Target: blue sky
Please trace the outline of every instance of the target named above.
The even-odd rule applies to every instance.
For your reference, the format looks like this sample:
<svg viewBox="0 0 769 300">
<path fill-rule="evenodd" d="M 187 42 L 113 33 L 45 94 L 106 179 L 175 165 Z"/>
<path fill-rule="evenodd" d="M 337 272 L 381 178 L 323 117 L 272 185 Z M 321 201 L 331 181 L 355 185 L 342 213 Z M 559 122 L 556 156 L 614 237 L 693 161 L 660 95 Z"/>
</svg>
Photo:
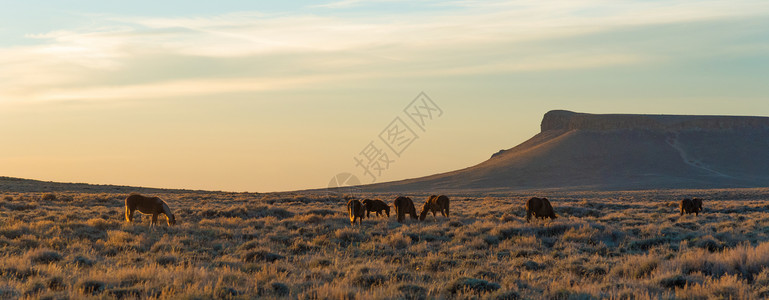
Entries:
<svg viewBox="0 0 769 300">
<path fill-rule="evenodd" d="M 0 133 L 6 141 L 0 151 L 1 175 L 49 180 L 244 191 L 269 191 L 321 187 L 339 171 L 361 175 L 352 158 L 422 90 L 443 107 L 445 114 L 376 181 L 395 180 L 453 170 L 481 162 L 499 149 L 510 148 L 537 133 L 541 116 L 551 108 L 600 113 L 769 115 L 769 1 L 339 1 L 333 2 L 176 1 L 4 1 L 0 17 Z"/>
</svg>

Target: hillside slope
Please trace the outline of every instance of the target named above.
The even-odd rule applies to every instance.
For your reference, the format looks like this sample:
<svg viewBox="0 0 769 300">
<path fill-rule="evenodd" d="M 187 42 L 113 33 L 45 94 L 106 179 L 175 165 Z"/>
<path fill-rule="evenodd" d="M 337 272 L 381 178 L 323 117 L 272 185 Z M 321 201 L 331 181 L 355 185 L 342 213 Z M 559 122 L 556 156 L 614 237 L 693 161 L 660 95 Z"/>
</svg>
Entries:
<svg viewBox="0 0 769 300">
<path fill-rule="evenodd" d="M 450 190 L 499 190 L 552 188 L 571 189 L 645 189 L 668 188 L 716 188 L 769 186 L 769 117 L 716 116 L 589 114 L 556 110 L 545 113 L 541 126 L 541 132 L 518 146 L 500 152 L 480 164 L 464 169 L 425 177 L 378 184 L 362 187 L 366 191 Z"/>
</svg>

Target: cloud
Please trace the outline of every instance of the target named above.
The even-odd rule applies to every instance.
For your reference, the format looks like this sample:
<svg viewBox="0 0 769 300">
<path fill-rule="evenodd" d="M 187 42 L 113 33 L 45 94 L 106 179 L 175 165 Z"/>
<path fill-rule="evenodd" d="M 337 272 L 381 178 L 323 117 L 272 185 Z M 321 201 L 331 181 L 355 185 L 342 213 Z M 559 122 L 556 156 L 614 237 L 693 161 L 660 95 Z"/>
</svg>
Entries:
<svg viewBox="0 0 769 300">
<path fill-rule="evenodd" d="M 26 35 L 39 44 L 0 48 L 0 102 L 12 99 L 17 101 L 187 96 L 194 93 L 211 94 L 233 91 L 253 92 L 325 85 L 335 81 L 347 82 L 382 77 L 422 76 L 427 77 L 591 68 L 655 62 L 670 58 L 608 41 L 602 41 L 607 47 L 578 42 L 580 37 L 621 30 L 667 24 L 707 22 L 717 20 L 750 18 L 769 14 L 769 3 L 762 1 L 684 1 L 662 2 L 634 1 L 525 1 L 486 2 L 458 1 L 441 4 L 434 2 L 419 2 L 425 6 L 449 6 L 435 12 L 399 12 L 380 13 L 364 10 L 371 1 L 345 1 L 328 3 L 316 14 L 269 14 L 257 12 L 242 12 L 213 16 L 185 17 L 160 17 L 89 15 L 94 25 L 87 28 L 66 28 L 46 33 Z M 186 58 L 190 66 L 174 72 L 173 60 L 157 60 L 141 69 L 136 62 L 149 61 L 155 57 Z M 334 8 L 352 5 L 359 6 L 355 13 L 334 15 Z M 123 78 L 145 76 L 153 80 L 119 82 Z M 560 40 L 568 41 L 569 48 L 557 46 Z M 252 69 L 233 62 L 251 63 Z"/>
</svg>

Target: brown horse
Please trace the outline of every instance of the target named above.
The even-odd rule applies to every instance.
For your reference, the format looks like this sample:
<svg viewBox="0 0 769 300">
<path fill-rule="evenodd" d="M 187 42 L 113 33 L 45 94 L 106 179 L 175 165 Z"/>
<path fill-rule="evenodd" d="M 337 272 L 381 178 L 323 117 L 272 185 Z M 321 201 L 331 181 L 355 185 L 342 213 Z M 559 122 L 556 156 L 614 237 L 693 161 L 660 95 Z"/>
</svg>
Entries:
<svg viewBox="0 0 769 300">
<path fill-rule="evenodd" d="M 418 219 L 423 222 L 428 212 L 432 212 L 435 220 L 437 220 L 436 216 L 436 212 L 441 212 L 442 215 L 448 218 L 449 216 L 449 198 L 444 195 L 436 196 L 438 195 L 431 195 L 427 201 L 424 203 Z"/>
<path fill-rule="evenodd" d="M 151 214 L 152 218 L 150 226 L 154 226 L 158 224 L 158 215 L 162 213 L 166 215 L 168 225 L 171 226 L 176 224 L 176 220 L 169 207 L 164 201 L 157 197 L 147 197 L 132 192 L 125 200 L 125 216 L 127 222 L 132 222 L 134 211 L 138 210 L 140 212 L 144 214 Z"/>
<path fill-rule="evenodd" d="M 402 222 L 405 217 L 406 212 L 411 215 L 412 219 L 417 219 L 416 209 L 411 198 L 407 197 L 400 196 L 395 199 L 393 203 L 393 207 L 395 208 L 396 213 L 398 222 Z"/>
<path fill-rule="evenodd" d="M 366 211 L 366 205 L 361 203 L 362 202 L 356 199 L 351 199 L 353 200 L 349 200 L 347 204 L 350 221 L 353 226 L 356 220 L 359 222 L 359 225 L 362 225 L 362 220 L 364 219 Z"/>
<path fill-rule="evenodd" d="M 372 200 L 370 199 L 366 199 L 361 202 L 366 206 L 366 216 L 370 218 L 370 212 L 375 212 L 377 216 L 382 216 L 383 210 L 389 218 L 390 214 L 390 207 L 383 201 L 379 199 Z"/>
<path fill-rule="evenodd" d="M 527 217 L 526 216 L 527 223 L 530 222 L 531 216 L 533 215 L 538 218 L 547 218 L 556 219 L 557 217 L 554 212 L 552 206 L 547 198 L 541 198 L 533 197 L 527 201 L 526 205 L 526 209 Z"/>
<path fill-rule="evenodd" d="M 698 198 L 696 198 L 690 199 L 686 198 L 681 200 L 679 205 L 680 211 L 680 215 L 683 215 L 684 213 L 689 214 L 694 213 L 697 217 L 699 213 L 702 209 L 702 200 Z"/>
</svg>

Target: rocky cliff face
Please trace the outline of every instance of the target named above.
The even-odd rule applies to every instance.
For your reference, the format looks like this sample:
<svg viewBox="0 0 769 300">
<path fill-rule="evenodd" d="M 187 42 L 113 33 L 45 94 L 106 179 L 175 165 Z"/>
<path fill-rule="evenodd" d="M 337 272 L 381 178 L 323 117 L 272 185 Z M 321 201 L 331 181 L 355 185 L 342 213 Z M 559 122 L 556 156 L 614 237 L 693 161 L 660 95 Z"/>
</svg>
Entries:
<svg viewBox="0 0 769 300">
<path fill-rule="evenodd" d="M 721 130 L 744 129 L 769 129 L 769 117 L 720 116 L 696 116 L 674 115 L 641 115 L 619 114 L 596 114 L 578 113 L 562 110 L 553 110 L 544 115 L 541 125 L 541 131 L 556 130 L 598 130 L 603 131 L 625 129 L 670 130 Z"/>
</svg>

